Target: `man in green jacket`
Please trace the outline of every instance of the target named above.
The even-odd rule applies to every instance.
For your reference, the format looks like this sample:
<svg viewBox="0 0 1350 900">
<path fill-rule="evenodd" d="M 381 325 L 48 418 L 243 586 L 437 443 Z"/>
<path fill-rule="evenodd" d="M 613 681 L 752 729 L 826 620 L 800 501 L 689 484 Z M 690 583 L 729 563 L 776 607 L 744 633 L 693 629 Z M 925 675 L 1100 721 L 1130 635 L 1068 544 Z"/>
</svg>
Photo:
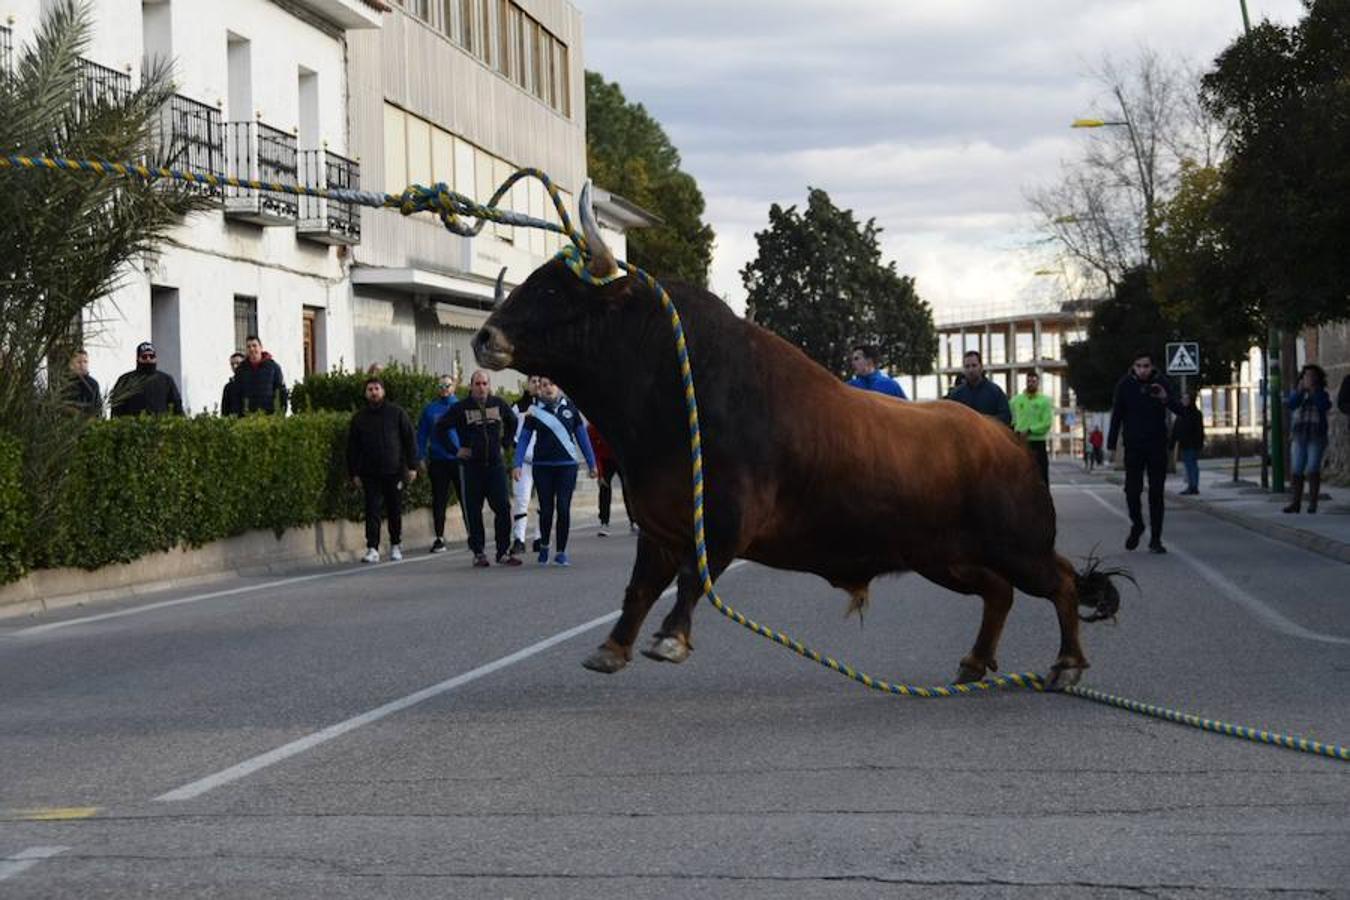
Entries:
<svg viewBox="0 0 1350 900">
<path fill-rule="evenodd" d="M 1048 435 L 1053 419 L 1053 411 L 1050 399 L 1039 391 L 1039 375 L 1033 372 L 1026 375 L 1026 389 L 1014 397 L 1011 403 L 1014 431 L 1026 439 L 1037 462 L 1043 481 L 1049 485 L 1047 443 Z"/>
</svg>

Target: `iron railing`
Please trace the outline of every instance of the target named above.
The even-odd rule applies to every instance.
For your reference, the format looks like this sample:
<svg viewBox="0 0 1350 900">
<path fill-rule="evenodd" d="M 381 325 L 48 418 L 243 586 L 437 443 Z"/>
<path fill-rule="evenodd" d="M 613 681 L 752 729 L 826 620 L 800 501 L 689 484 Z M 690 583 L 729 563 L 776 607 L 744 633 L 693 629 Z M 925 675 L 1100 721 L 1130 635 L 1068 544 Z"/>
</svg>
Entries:
<svg viewBox="0 0 1350 900">
<path fill-rule="evenodd" d="M 13 52 L 12 29 L 6 26 L 0 26 L 0 74 L 7 75 L 13 75 Z"/>
<path fill-rule="evenodd" d="M 260 122 L 228 122 L 226 126 L 226 162 L 228 174 L 237 178 L 292 185 L 297 185 L 297 142 L 295 136 Z M 258 195 L 261 212 L 294 219 L 299 211 L 296 195 L 264 190 L 256 192 L 247 188 L 227 188 L 226 197 L 252 197 Z"/>
<path fill-rule="evenodd" d="M 121 72 L 82 58 L 79 61 L 79 85 L 76 96 L 76 113 L 79 118 L 85 118 L 95 109 L 124 103 L 132 94 L 132 80 L 129 73 Z"/>
<path fill-rule="evenodd" d="M 360 167 L 358 163 L 326 149 L 300 151 L 300 182 L 303 186 L 326 189 L 360 190 Z M 359 241 L 361 228 L 360 211 L 355 204 L 314 197 L 300 197 L 300 221 L 310 227 L 321 227 L 329 232 Z"/>
<path fill-rule="evenodd" d="M 216 108 L 181 95 L 174 95 L 161 110 L 158 133 L 158 164 L 179 170 L 210 174 L 220 177 L 226 176 L 224 130 L 220 111 Z M 221 197 L 223 193 L 221 187 L 202 184 L 187 184 L 189 188 L 209 196 Z"/>
</svg>

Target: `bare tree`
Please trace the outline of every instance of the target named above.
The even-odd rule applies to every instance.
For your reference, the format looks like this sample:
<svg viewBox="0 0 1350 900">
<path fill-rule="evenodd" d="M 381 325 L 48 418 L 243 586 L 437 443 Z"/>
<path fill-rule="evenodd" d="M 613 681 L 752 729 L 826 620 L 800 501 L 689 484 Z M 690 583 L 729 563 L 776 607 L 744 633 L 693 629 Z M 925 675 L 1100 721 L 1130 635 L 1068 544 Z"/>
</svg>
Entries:
<svg viewBox="0 0 1350 900">
<path fill-rule="evenodd" d="M 1097 125 L 1085 134 L 1081 158 L 1065 163 L 1058 183 L 1029 190 L 1026 195 L 1046 239 L 1081 270 L 1084 291 L 1100 295 L 1114 290 L 1125 272 L 1141 266 L 1153 269 L 1158 205 L 1173 193 L 1184 161 L 1212 165 L 1220 153 L 1221 137 L 1217 124 L 1198 103 L 1198 73 L 1178 63 L 1167 63 L 1147 48 L 1126 66 L 1108 57 L 1091 75 L 1103 88 L 1102 100 L 1094 106 L 1095 119 L 1079 120 Z"/>
</svg>

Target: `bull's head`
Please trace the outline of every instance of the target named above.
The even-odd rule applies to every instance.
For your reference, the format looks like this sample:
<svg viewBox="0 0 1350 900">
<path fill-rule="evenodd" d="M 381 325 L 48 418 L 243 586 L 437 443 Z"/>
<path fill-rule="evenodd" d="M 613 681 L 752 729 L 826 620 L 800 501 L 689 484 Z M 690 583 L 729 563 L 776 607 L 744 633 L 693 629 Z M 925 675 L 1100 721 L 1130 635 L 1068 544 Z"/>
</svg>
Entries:
<svg viewBox="0 0 1350 900">
<path fill-rule="evenodd" d="M 479 365 L 496 370 L 512 367 L 528 374 L 546 374 L 556 378 L 585 359 L 596 360 L 608 352 L 606 320 L 618 312 L 619 300 L 629 291 L 626 284 L 589 285 L 570 270 L 564 262 L 554 259 L 537 269 L 507 296 L 503 295 L 502 276 L 498 276 L 494 311 L 471 343 Z M 615 273 L 616 261 L 601 237 L 592 207 L 589 181 L 580 193 L 579 218 L 590 252 L 586 270 L 599 279 Z"/>
</svg>

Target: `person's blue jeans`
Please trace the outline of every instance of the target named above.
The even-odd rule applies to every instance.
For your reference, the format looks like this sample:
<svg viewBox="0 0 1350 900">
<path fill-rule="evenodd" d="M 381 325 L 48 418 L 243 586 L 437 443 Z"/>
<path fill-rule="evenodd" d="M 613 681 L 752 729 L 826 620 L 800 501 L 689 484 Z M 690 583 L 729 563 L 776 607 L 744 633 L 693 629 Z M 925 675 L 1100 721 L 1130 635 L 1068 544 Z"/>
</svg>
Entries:
<svg viewBox="0 0 1350 900">
<path fill-rule="evenodd" d="M 1293 441 L 1293 460 L 1290 475 L 1309 476 L 1319 474 L 1327 442 L 1325 439 L 1302 439 L 1296 437 Z"/>
<path fill-rule="evenodd" d="M 1199 476 L 1198 459 L 1199 449 L 1187 449 L 1183 448 L 1181 454 L 1186 476 L 1187 488 L 1193 491 L 1198 490 L 1198 480 Z"/>
</svg>

